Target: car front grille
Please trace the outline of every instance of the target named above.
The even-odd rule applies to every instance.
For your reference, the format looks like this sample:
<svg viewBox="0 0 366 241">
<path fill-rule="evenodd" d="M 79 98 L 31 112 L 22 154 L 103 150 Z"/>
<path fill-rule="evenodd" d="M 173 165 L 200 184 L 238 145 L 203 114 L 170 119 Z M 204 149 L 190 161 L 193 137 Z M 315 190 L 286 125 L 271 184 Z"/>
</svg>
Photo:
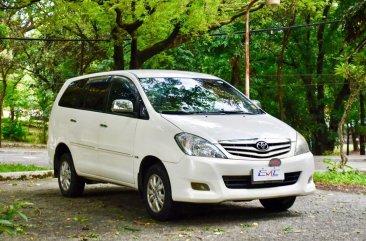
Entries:
<svg viewBox="0 0 366 241">
<path fill-rule="evenodd" d="M 249 174 L 249 176 L 223 176 L 223 180 L 225 184 L 226 187 L 230 189 L 248 189 L 267 188 L 285 186 L 295 184 L 298 180 L 300 176 L 301 172 L 292 172 L 290 173 L 285 173 L 285 177 L 284 181 L 280 182 L 274 182 L 256 183 L 252 183 L 252 178 Z"/>
<path fill-rule="evenodd" d="M 219 144 L 228 152 L 233 155 L 238 156 L 252 158 L 260 158 L 260 159 L 276 157 L 280 156 L 289 152 L 291 148 L 291 141 L 288 139 L 274 139 L 266 140 L 265 142 L 268 146 L 268 148 L 264 150 L 257 149 L 257 143 L 260 142 L 256 139 L 254 140 L 248 140 L 220 141 Z"/>
</svg>

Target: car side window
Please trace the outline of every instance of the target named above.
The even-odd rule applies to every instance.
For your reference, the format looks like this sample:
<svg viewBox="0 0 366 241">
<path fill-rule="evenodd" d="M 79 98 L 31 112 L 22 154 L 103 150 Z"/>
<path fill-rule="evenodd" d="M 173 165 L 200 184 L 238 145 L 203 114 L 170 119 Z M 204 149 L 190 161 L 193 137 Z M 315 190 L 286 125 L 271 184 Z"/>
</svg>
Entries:
<svg viewBox="0 0 366 241">
<path fill-rule="evenodd" d="M 110 93 L 108 102 L 107 107 L 108 105 L 108 112 L 112 113 L 112 109 L 113 103 L 116 100 L 127 100 L 132 102 L 133 108 L 133 113 L 128 114 L 131 115 L 136 115 L 138 107 L 138 103 L 139 95 L 138 91 L 136 87 L 132 81 L 124 77 L 120 76 L 114 76 L 112 80 Z"/>
<path fill-rule="evenodd" d="M 88 110 L 105 112 L 106 106 L 106 102 L 108 95 L 108 88 L 110 83 L 109 81 L 110 77 L 108 76 L 104 76 L 102 77 L 98 77 L 89 79 L 89 80 L 86 84 L 85 88 L 85 92 L 84 109 Z"/>
<path fill-rule="evenodd" d="M 83 104 L 84 94 L 84 89 L 83 89 L 88 79 L 80 79 L 82 80 L 78 80 L 71 82 L 60 99 L 59 103 L 59 106 L 71 108 L 78 108 L 76 109 L 82 108 Z"/>
</svg>

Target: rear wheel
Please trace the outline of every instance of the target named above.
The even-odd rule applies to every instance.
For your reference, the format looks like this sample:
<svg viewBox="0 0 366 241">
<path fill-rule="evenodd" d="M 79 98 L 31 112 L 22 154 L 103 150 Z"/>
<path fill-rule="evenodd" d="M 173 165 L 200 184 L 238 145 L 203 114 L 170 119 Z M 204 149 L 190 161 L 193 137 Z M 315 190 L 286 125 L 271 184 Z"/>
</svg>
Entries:
<svg viewBox="0 0 366 241">
<path fill-rule="evenodd" d="M 175 212 L 175 204 L 172 199 L 171 192 L 171 188 L 169 178 L 167 173 L 164 167 L 160 164 L 157 164 L 150 167 L 146 173 L 144 177 L 143 184 L 143 198 L 145 206 L 148 212 L 154 219 L 162 221 L 168 220 L 172 218 Z"/>
<path fill-rule="evenodd" d="M 60 158 L 60 162 L 58 180 L 59 187 L 62 194 L 63 195 L 67 197 L 74 197 L 79 196 L 83 193 L 85 185 L 85 182 L 83 178 L 78 176 L 75 170 L 72 159 L 70 153 L 64 153 Z"/>
<path fill-rule="evenodd" d="M 291 207 L 294 203 L 296 199 L 296 196 L 292 196 L 294 197 L 286 197 L 267 199 L 260 199 L 260 203 L 264 206 L 264 208 L 274 211 L 285 211 Z"/>
</svg>

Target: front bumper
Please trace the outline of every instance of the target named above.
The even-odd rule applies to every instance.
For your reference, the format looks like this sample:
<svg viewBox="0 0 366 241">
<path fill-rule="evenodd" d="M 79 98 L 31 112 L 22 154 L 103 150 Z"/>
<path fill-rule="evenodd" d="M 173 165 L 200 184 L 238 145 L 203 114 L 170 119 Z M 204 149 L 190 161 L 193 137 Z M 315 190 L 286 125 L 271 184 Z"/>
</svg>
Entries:
<svg viewBox="0 0 366 241">
<path fill-rule="evenodd" d="M 299 196 L 311 194 L 316 190 L 312 177 L 314 170 L 314 159 L 312 153 L 308 153 L 300 155 L 282 159 L 282 163 L 280 167 L 285 173 L 301 172 L 297 182 L 291 185 L 264 188 L 238 189 L 227 188 L 223 180 L 223 176 L 250 176 L 253 168 L 258 167 L 263 167 L 268 166 L 268 161 L 258 160 L 259 161 L 209 158 L 186 156 L 177 163 L 165 163 L 166 168 L 170 179 L 172 192 L 172 197 L 174 201 L 201 203 L 217 203 L 225 201 L 263 199 L 290 196 Z M 210 191 L 201 191 L 192 189 L 191 182 L 198 183 L 203 183 L 209 185 Z"/>
</svg>

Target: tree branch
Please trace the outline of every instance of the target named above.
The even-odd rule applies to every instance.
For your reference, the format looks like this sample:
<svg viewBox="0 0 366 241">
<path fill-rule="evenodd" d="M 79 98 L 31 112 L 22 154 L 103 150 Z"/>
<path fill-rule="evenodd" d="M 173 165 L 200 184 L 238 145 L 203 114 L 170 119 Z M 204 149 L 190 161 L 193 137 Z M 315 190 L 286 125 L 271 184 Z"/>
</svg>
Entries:
<svg viewBox="0 0 366 241">
<path fill-rule="evenodd" d="M 247 10 L 247 6 L 245 9 L 243 9 L 235 15 L 233 15 L 230 19 L 224 20 L 215 25 L 213 25 L 209 27 L 209 31 L 215 30 L 225 25 L 227 25 L 231 23 L 237 19 L 238 18 L 245 15 Z M 263 8 L 265 5 L 266 4 L 262 3 L 257 6 L 251 9 L 250 12 L 251 13 L 259 10 Z"/>
<path fill-rule="evenodd" d="M 181 38 L 183 41 L 183 36 L 179 36 L 179 32 L 181 27 L 179 23 L 174 26 L 174 27 L 172 31 L 169 36 L 165 39 L 161 41 L 156 43 L 140 52 L 139 51 L 140 62 L 142 63 L 153 56 L 167 49 L 175 47 L 178 40 L 177 39 Z"/>
</svg>

